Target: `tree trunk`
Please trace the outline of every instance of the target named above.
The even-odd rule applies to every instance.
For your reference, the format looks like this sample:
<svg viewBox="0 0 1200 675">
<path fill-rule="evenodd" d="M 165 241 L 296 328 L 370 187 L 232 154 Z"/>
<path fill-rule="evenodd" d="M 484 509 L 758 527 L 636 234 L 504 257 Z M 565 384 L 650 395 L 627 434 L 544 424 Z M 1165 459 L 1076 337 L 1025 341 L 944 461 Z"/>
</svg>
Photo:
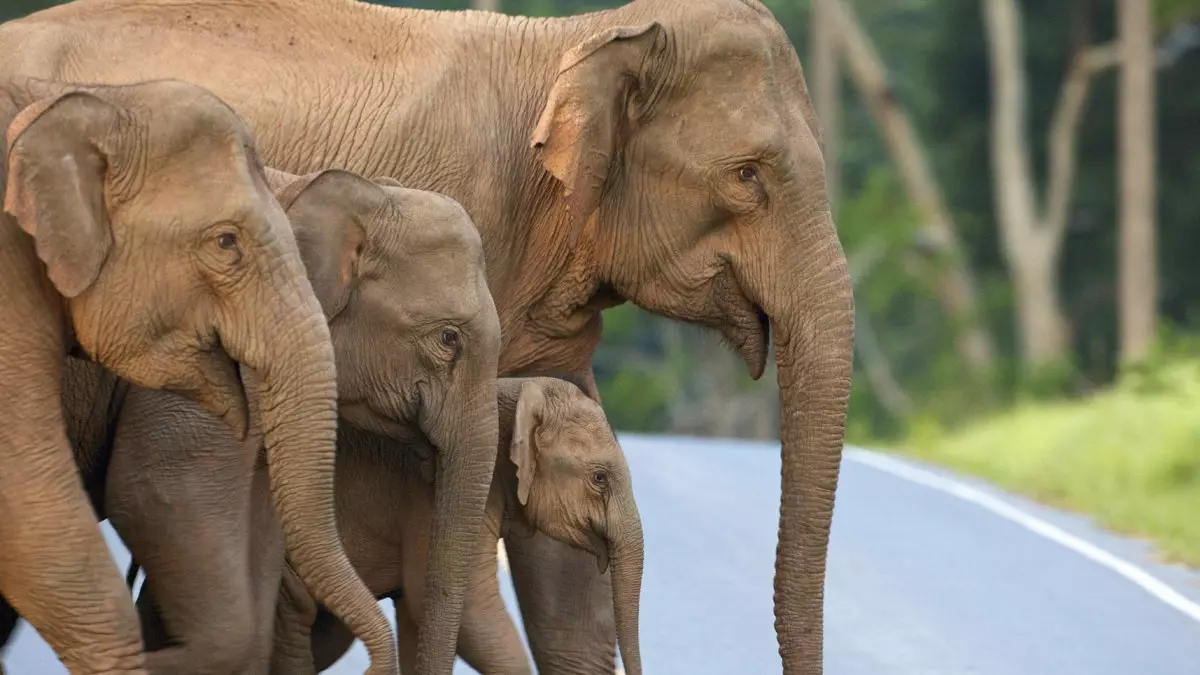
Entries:
<svg viewBox="0 0 1200 675">
<path fill-rule="evenodd" d="M 826 187 L 831 211 L 836 217 L 839 200 L 840 176 L 839 154 L 840 128 L 840 75 L 835 35 L 837 24 L 828 7 L 830 0 L 813 0 L 810 18 L 810 34 L 812 77 L 810 90 L 822 128 L 823 154 L 826 171 Z"/>
<path fill-rule="evenodd" d="M 1057 277 L 1060 259 L 1057 251 L 1041 243 L 1029 247 L 1026 254 L 1015 259 L 1011 265 L 1016 293 L 1019 300 L 1017 307 L 1017 320 L 1021 351 L 1030 364 L 1050 364 L 1063 357 L 1069 347 L 1069 334 L 1060 299 Z"/>
<path fill-rule="evenodd" d="M 1155 62 L 1152 41 L 1152 0 L 1118 0 L 1118 32 L 1123 56 L 1119 81 L 1119 171 L 1120 175 L 1119 294 L 1120 362 L 1126 364 L 1146 358 L 1154 336 L 1156 320 L 1157 282 L 1156 265 L 1155 110 Z"/>
<path fill-rule="evenodd" d="M 940 299 L 947 313 L 960 328 L 956 343 L 959 356 L 975 374 L 984 374 L 994 364 L 996 351 L 990 335 L 981 325 L 977 285 L 937 183 L 933 176 L 927 159 L 906 112 L 894 96 L 888 83 L 882 62 L 852 11 L 843 0 L 820 0 L 824 23 L 833 27 L 830 32 L 845 60 L 850 75 L 865 102 L 889 149 L 911 201 L 925 222 L 923 237 L 937 252 L 944 262 L 937 285 Z"/>
<path fill-rule="evenodd" d="M 1076 144 L 1092 76 L 1116 62 L 1116 48 L 1110 45 L 1087 47 L 1076 54 L 1062 85 L 1047 136 L 1049 174 L 1043 208 L 1039 206 L 1029 147 L 1027 84 L 1020 5 L 1014 0 L 983 0 L 986 33 L 989 46 L 992 102 L 990 150 L 997 220 L 1007 264 L 1013 278 L 1020 349 L 1024 365 L 1031 370 L 1065 358 L 1071 341 L 1058 296 L 1057 275 L 1063 239 L 1067 227 L 1077 165 Z"/>
</svg>

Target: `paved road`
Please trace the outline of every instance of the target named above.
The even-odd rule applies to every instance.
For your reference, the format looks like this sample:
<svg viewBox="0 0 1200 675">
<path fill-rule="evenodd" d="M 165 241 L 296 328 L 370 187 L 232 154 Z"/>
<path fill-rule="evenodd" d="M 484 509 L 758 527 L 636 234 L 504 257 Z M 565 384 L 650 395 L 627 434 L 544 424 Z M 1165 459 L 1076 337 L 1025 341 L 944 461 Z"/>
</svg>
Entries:
<svg viewBox="0 0 1200 675">
<path fill-rule="evenodd" d="M 1084 519 L 1043 508 L 972 481 L 851 449 L 844 463 L 834 527 L 827 596 L 826 673 L 836 675 L 1200 675 L 1200 573 L 1158 564 L 1147 546 L 1099 532 Z M 622 435 L 633 471 L 647 539 L 642 620 L 644 670 L 652 675 L 745 673 L 751 675 L 781 673 L 774 639 L 771 593 L 779 471 L 778 445 Z M 13 675 L 63 673 L 35 632 L 25 626 L 4 660 Z M 330 671 L 338 675 L 364 672 L 366 653 L 359 644 Z M 123 566 L 128 556 L 113 537 L 114 553 Z M 515 608 L 510 586 L 503 584 L 507 602 Z M 455 673 L 474 672 L 461 663 Z"/>
</svg>

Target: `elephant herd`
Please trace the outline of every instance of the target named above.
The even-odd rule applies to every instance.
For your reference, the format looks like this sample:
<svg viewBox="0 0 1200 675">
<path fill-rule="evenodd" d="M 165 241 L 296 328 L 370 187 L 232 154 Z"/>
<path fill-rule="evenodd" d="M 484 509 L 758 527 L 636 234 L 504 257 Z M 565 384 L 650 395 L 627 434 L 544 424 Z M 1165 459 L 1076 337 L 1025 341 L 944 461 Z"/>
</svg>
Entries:
<svg viewBox="0 0 1200 675">
<path fill-rule="evenodd" d="M 825 565 L 850 386 L 854 305 L 847 264 L 829 211 L 819 129 L 795 49 L 759 0 L 636 0 L 616 9 L 555 19 L 393 8 L 349 0 L 76 0 L 0 25 L 0 128 L 7 130 L 0 183 L 0 644 L 23 618 L 37 629 L 71 673 L 315 673 L 335 662 L 357 637 L 371 653 L 370 674 L 449 675 L 456 655 L 485 673 L 612 673 L 617 645 L 628 675 L 641 675 L 638 623 L 644 544 L 629 468 L 603 411 L 591 368 L 605 309 L 623 303 L 720 332 L 758 379 L 773 347 L 779 382 L 782 488 L 774 595 L 780 654 L 787 675 L 821 674 Z M 503 538 L 533 664 L 499 595 L 495 557 Z M 108 552 L 96 520 L 109 519 L 136 559 L 125 581 Z M 377 603 L 386 597 L 397 607 L 394 632 Z M 147 579 L 135 599 L 130 592 L 139 566 Z"/>
</svg>

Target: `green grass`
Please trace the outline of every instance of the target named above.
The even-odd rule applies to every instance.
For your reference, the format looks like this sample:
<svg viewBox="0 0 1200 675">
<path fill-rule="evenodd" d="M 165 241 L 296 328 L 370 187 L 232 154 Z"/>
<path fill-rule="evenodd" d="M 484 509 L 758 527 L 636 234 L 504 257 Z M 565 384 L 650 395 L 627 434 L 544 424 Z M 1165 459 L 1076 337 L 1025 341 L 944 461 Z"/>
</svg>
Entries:
<svg viewBox="0 0 1200 675">
<path fill-rule="evenodd" d="M 1024 403 L 1005 413 L 950 432 L 932 428 L 914 431 L 903 450 L 908 454 L 975 475 L 1048 504 L 1095 516 L 1101 525 L 1115 531 L 1149 538 L 1171 559 L 1200 567 L 1200 364 L 1178 363 L 1158 370 L 1152 377 L 1143 374 L 1127 377 L 1114 388 L 1082 401 Z"/>
</svg>

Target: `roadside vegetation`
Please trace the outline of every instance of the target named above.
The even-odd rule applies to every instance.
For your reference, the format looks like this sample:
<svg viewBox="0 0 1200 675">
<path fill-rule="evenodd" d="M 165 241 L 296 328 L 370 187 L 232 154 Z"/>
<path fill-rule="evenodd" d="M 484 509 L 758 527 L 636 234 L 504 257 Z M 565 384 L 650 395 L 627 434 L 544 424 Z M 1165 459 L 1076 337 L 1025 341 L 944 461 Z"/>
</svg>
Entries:
<svg viewBox="0 0 1200 675">
<path fill-rule="evenodd" d="M 1200 359 L 1173 358 L 1149 363 L 1125 373 L 1113 387 L 1080 400 L 1024 401 L 1007 411 L 951 431 L 932 421 L 915 425 L 902 447 L 905 453 L 968 473 L 1049 504 L 1094 516 L 1100 525 L 1122 533 L 1149 537 L 1171 561 L 1200 566 Z"/>
</svg>

